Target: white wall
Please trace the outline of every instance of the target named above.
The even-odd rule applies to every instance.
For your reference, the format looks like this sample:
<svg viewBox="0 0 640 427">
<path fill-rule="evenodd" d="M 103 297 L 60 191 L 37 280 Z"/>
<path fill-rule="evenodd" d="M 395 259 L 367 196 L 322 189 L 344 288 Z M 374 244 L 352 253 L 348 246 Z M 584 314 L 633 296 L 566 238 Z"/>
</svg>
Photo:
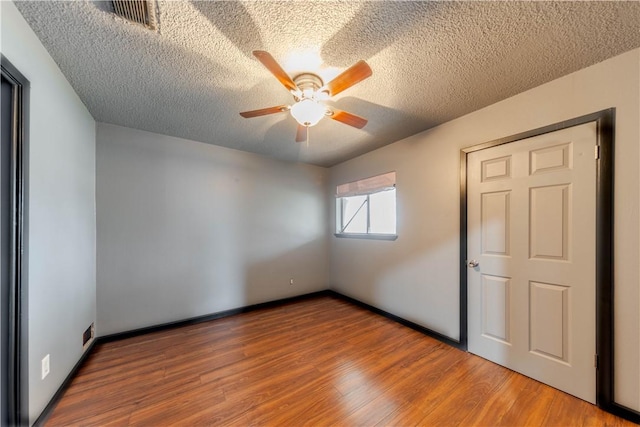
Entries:
<svg viewBox="0 0 640 427">
<path fill-rule="evenodd" d="M 253 154 L 177 138 L 100 123 L 97 128 L 97 201 L 98 265 L 97 284 L 99 336 L 199 316 L 248 305 L 326 289 L 328 260 L 327 247 L 328 226 L 326 192 L 327 169 L 272 160 Z"/>
<path fill-rule="evenodd" d="M 640 268 L 639 172 L 640 108 L 640 50 L 636 49 L 442 125 L 331 168 L 329 194 L 339 184 L 393 170 L 397 171 L 398 240 L 394 242 L 330 238 L 330 286 L 338 291 L 454 338 L 459 339 L 459 153 L 461 148 L 515 134 L 612 107 L 616 107 L 615 150 L 615 342 L 615 394 L 617 402 L 640 411 Z"/>
<path fill-rule="evenodd" d="M 2 1 L 0 5 L 1 15 L 1 53 L 30 81 L 29 174 L 29 238 L 28 242 L 29 260 L 28 296 L 29 302 L 29 412 L 31 423 L 39 415 L 81 356 L 82 352 L 82 333 L 95 319 L 95 241 L 95 122 L 52 59 L 20 14 L 12 2 Z M 45 380 L 40 380 L 40 362 L 46 353 L 51 355 L 51 372 Z"/>
</svg>

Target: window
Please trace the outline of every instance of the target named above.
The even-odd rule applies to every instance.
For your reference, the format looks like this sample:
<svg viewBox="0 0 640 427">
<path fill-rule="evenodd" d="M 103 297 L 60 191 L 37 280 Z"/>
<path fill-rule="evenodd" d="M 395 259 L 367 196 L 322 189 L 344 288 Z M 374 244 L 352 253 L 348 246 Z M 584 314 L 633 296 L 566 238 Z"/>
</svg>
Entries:
<svg viewBox="0 0 640 427">
<path fill-rule="evenodd" d="M 336 237 L 353 237 L 394 240 L 397 238 L 396 231 L 396 202 L 395 171 L 385 174 L 345 184 L 339 185 L 336 190 Z"/>
</svg>

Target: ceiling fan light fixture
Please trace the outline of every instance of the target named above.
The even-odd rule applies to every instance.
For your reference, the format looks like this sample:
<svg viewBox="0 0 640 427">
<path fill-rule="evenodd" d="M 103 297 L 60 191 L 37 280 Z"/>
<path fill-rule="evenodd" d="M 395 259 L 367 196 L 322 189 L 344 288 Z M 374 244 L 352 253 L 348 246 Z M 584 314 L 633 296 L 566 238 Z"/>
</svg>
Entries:
<svg viewBox="0 0 640 427">
<path fill-rule="evenodd" d="M 308 72 L 299 74 L 292 79 L 273 57 L 266 51 L 257 50 L 252 53 L 294 97 L 294 104 L 290 106 L 277 106 L 248 111 L 240 112 L 241 117 L 249 118 L 273 114 L 290 110 L 292 116 L 298 123 L 296 138 L 297 143 L 308 139 L 309 135 L 308 128 L 315 125 L 325 116 L 355 128 L 362 129 L 367 123 L 366 119 L 335 108 L 328 108 L 323 102 L 356 84 L 372 75 L 372 71 L 366 62 L 362 59 L 335 77 L 325 85 L 321 77 L 314 73 Z"/>
<path fill-rule="evenodd" d="M 298 102 L 291 107 L 291 114 L 300 125 L 308 127 L 316 125 L 326 114 L 327 108 L 320 103 L 312 99 L 306 98 Z"/>
<path fill-rule="evenodd" d="M 316 94 L 314 95 L 315 99 L 322 101 L 331 99 L 330 98 L 330 95 L 328 91 L 320 91 L 320 90 L 314 93 Z"/>
</svg>

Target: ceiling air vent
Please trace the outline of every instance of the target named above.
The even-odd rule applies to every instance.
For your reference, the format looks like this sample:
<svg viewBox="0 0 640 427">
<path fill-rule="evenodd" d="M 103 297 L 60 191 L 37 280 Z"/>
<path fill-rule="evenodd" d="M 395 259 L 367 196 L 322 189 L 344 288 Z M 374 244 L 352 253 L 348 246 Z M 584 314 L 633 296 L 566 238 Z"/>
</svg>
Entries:
<svg viewBox="0 0 640 427">
<path fill-rule="evenodd" d="M 155 30 L 157 27 L 157 23 L 155 7 L 155 1 L 141 0 L 113 0 L 112 2 L 114 13 L 130 21 L 144 26 L 150 29 Z"/>
</svg>

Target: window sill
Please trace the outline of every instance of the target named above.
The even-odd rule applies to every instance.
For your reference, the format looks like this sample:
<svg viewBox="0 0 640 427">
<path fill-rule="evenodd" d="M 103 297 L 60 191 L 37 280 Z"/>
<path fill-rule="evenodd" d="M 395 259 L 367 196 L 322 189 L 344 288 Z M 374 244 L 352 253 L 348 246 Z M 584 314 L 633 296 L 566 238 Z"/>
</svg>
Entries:
<svg viewBox="0 0 640 427">
<path fill-rule="evenodd" d="M 368 239 L 369 240 L 381 240 L 394 241 L 398 238 L 397 234 L 374 234 L 344 233 L 335 233 L 334 236 L 340 238 Z"/>
</svg>

